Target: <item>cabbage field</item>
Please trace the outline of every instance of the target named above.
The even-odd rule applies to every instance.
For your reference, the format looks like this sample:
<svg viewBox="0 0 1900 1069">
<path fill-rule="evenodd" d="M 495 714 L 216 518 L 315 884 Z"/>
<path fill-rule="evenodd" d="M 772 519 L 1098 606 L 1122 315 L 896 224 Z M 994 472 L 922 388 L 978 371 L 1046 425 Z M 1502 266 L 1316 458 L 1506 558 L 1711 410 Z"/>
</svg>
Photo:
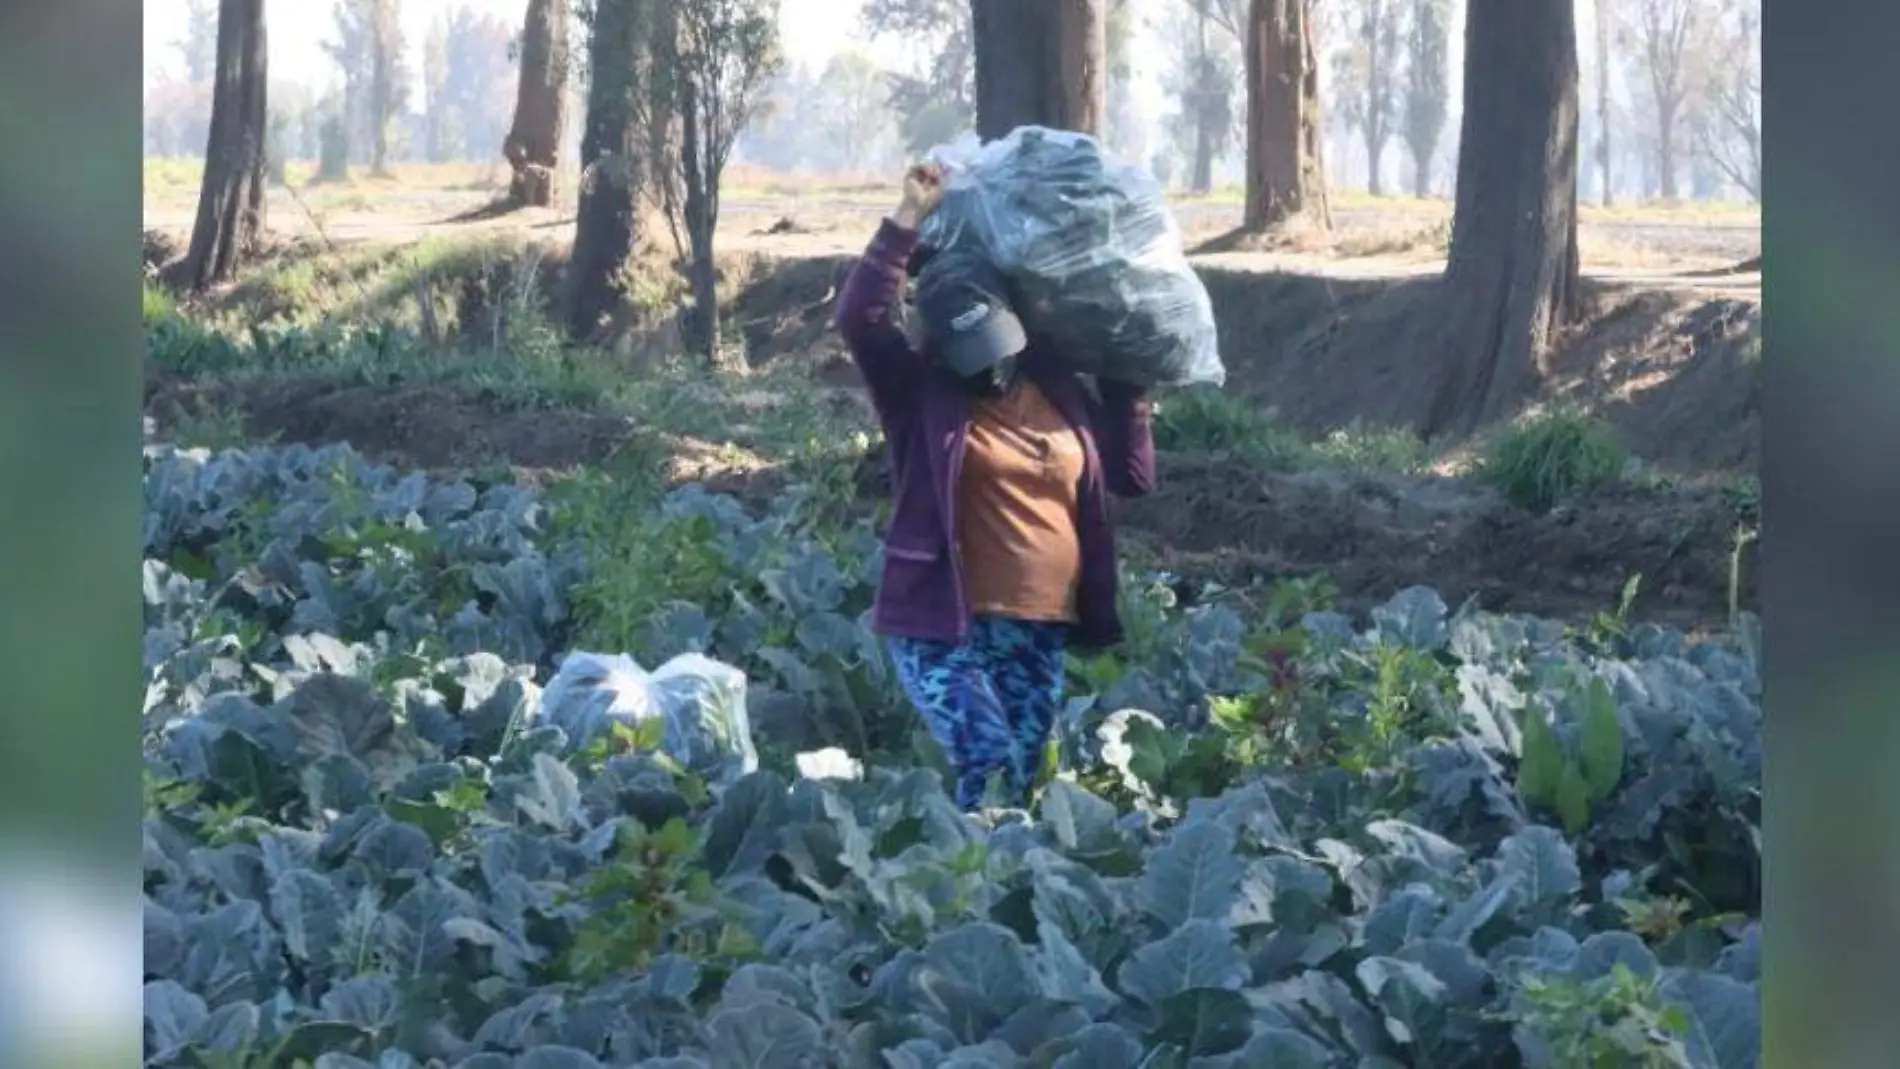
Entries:
<svg viewBox="0 0 1900 1069">
<path fill-rule="evenodd" d="M 1452 608 L 1425 587 L 1403 591 L 1365 620 L 1329 612 L 1319 583 L 1176 596 L 1176 583 L 1130 575 L 1127 648 L 1073 667 L 1073 699 L 1033 810 L 959 814 L 863 620 L 879 563 L 872 519 L 847 517 L 808 487 L 758 509 L 693 486 L 634 505 L 601 476 L 546 489 L 392 471 L 341 447 L 205 452 L 152 445 L 145 456 L 144 949 L 147 1065 L 356 1067 L 959 1067 L 1751 1067 L 1759 1064 L 1761 715 L 1756 627 L 1704 642 L 1611 613 L 1580 626 Z M 675 658 L 663 718 L 609 716 L 596 688 L 553 685 L 565 653 L 628 654 L 650 669 Z"/>
</svg>

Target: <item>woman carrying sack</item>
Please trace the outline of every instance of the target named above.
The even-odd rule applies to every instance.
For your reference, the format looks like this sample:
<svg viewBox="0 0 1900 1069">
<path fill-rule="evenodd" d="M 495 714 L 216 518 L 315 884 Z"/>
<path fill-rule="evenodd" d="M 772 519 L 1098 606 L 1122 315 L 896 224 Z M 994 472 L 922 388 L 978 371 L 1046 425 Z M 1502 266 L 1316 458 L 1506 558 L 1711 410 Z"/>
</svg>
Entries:
<svg viewBox="0 0 1900 1069">
<path fill-rule="evenodd" d="M 904 689 L 956 770 L 956 802 L 967 811 L 983 805 L 992 777 L 1000 777 L 1007 805 L 1023 806 L 1063 700 L 1065 650 L 1110 647 L 1123 637 L 1117 607 L 1118 561 L 1107 496 L 1138 497 L 1154 489 L 1155 473 L 1150 406 L 1137 386 L 1099 379 L 1097 394 L 1044 342 L 1028 335 L 1009 302 L 1005 280 L 981 258 L 958 249 L 931 250 L 914 298 L 922 328 L 914 341 L 898 318 L 909 263 L 920 254 L 917 229 L 942 197 L 942 174 L 929 164 L 907 172 L 902 202 L 881 225 L 842 289 L 834 319 L 866 383 L 886 437 L 892 463 L 894 512 L 884 543 L 885 562 L 874 611 L 875 628 L 886 638 Z"/>
</svg>

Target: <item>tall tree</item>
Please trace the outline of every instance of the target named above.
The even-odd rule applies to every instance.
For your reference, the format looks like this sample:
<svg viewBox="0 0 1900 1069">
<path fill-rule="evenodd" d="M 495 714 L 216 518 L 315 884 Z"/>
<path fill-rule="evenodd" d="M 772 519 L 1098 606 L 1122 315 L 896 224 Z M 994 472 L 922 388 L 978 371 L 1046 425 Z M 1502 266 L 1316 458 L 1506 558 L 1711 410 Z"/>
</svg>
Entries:
<svg viewBox="0 0 1900 1069">
<path fill-rule="evenodd" d="M 1598 136 L 1597 150 L 1601 172 L 1601 200 L 1606 207 L 1614 202 L 1612 117 L 1611 100 L 1612 42 L 1615 37 L 1613 0 L 1594 0 L 1595 25 L 1597 130 Z"/>
<path fill-rule="evenodd" d="M 602 329 L 625 295 L 625 272 L 640 236 L 640 200 L 648 172 L 645 108 L 651 96 L 650 66 L 655 8 L 668 0 L 595 0 L 589 20 L 587 107 L 582 139 L 579 201 L 569 273 L 570 297 L 569 334 L 577 340 L 591 339 Z"/>
<path fill-rule="evenodd" d="M 1233 89 L 1242 83 L 1243 60 L 1239 53 L 1248 0 L 1181 0 L 1166 5 L 1159 29 L 1171 62 L 1163 77 L 1163 90 L 1176 101 L 1177 109 L 1168 122 L 1176 151 L 1188 162 L 1187 188 L 1199 194 L 1211 189 L 1215 161 L 1226 155 L 1237 131 Z"/>
<path fill-rule="evenodd" d="M 996 139 L 1025 124 L 1102 135 L 1106 111 L 1106 25 L 1104 0 L 1045 0 L 1032 4 L 1011 0 L 971 0 L 975 61 L 977 134 L 984 140 Z"/>
<path fill-rule="evenodd" d="M 1324 177 L 1322 125 L 1318 89 L 1318 72 L 1310 0 L 1250 0 L 1243 47 L 1247 92 L 1246 182 L 1242 230 L 1257 234 L 1299 219 L 1330 230 L 1330 210 Z"/>
<path fill-rule="evenodd" d="M 447 82 L 444 88 L 444 105 L 458 145 L 458 158 L 489 160 L 497 145 L 502 144 L 510 127 L 517 100 L 518 83 L 511 56 L 518 27 L 510 21 L 465 7 L 456 8 L 447 23 Z M 578 159 L 577 139 L 567 136 L 565 158 Z M 579 114 L 571 99 L 563 104 L 564 114 Z M 576 54 L 570 49 L 568 58 L 572 66 Z"/>
<path fill-rule="evenodd" d="M 1406 87 L 1402 118 L 1402 134 L 1413 163 L 1413 193 L 1422 198 L 1430 194 L 1433 162 L 1449 112 L 1449 42 L 1451 11 L 1450 0 L 1412 0 L 1406 35 Z"/>
<path fill-rule="evenodd" d="M 1108 0 L 1104 34 L 1107 89 L 1105 142 L 1118 154 L 1127 159 L 1140 159 L 1144 153 L 1145 146 L 1134 86 L 1133 42 L 1135 0 Z"/>
<path fill-rule="evenodd" d="M 503 144 L 503 154 L 513 171 L 508 200 L 515 205 L 544 207 L 552 204 L 564 128 L 565 89 L 569 78 L 569 28 L 568 0 L 529 0 L 523 23 L 518 90 L 513 125 Z"/>
<path fill-rule="evenodd" d="M 185 264 L 190 286 L 201 289 L 233 277 L 244 250 L 261 234 L 264 224 L 268 70 L 264 0 L 220 0 L 212 114 L 197 215 Z"/>
<path fill-rule="evenodd" d="M 861 13 L 861 23 L 872 39 L 900 40 L 933 57 L 922 70 L 890 73 L 891 106 L 899 114 L 906 148 L 914 153 L 951 139 L 968 128 L 975 113 L 973 71 L 972 0 L 865 0 Z"/>
<path fill-rule="evenodd" d="M 369 81 L 370 161 L 373 174 L 388 174 L 391 128 L 397 116 L 408 107 L 409 83 L 404 57 L 406 43 L 402 27 L 399 0 L 370 0 L 370 74 Z"/>
<path fill-rule="evenodd" d="M 215 77 L 220 6 L 215 0 L 187 0 L 185 34 L 175 43 L 184 61 L 187 82 L 194 85 L 209 82 Z"/>
<path fill-rule="evenodd" d="M 1656 170 L 1662 198 L 1673 201 L 1679 194 L 1678 173 L 1680 128 L 1688 98 L 1697 78 L 1693 65 L 1699 60 L 1707 21 L 1704 10 L 1709 0 L 1635 0 L 1634 17 L 1627 29 L 1633 40 L 1633 49 L 1643 68 L 1652 111 Z"/>
<path fill-rule="evenodd" d="M 889 134 L 897 128 L 889 103 L 889 92 L 882 73 L 866 54 L 850 49 L 833 55 L 810 88 L 818 105 L 803 136 L 813 141 L 832 170 L 854 175 L 867 174 L 874 160 L 881 166 L 888 161 Z"/>
<path fill-rule="evenodd" d="M 1398 117 L 1397 70 L 1400 44 L 1398 0 L 1357 0 L 1352 10 L 1337 13 L 1348 23 L 1348 46 L 1335 54 L 1335 96 L 1341 118 L 1360 134 L 1366 151 L 1368 167 L 1368 190 L 1374 195 L 1383 195 L 1383 153 Z"/>
<path fill-rule="evenodd" d="M 1701 104 L 1695 130 L 1699 154 L 1728 180 L 1758 203 L 1761 195 L 1761 67 L 1760 0 L 1721 0 L 1712 41 L 1712 54 L 1701 91 Z"/>
<path fill-rule="evenodd" d="M 1561 329 L 1575 318 L 1578 272 L 1576 195 L 1578 117 L 1578 76 L 1574 0 L 1469 0 L 1466 15 L 1463 109 L 1452 231 L 1442 300 L 1433 311 L 1443 322 L 1440 374 L 1422 429 L 1427 435 L 1468 432 L 1514 404 L 1546 370 L 1545 362 Z"/>
<path fill-rule="evenodd" d="M 656 64 L 665 81 L 665 98 L 678 115 L 678 150 L 671 160 L 680 179 L 682 219 L 691 251 L 688 273 L 693 302 L 688 322 L 688 343 L 715 366 L 721 363 L 721 334 L 714 239 L 719 215 L 721 179 L 737 139 L 766 102 L 762 91 L 783 63 L 778 37 L 778 0 L 671 0 L 677 31 L 657 37 Z"/>
<path fill-rule="evenodd" d="M 368 116 L 373 64 L 371 39 L 373 28 L 368 0 L 341 0 L 334 9 L 334 37 L 323 42 L 323 48 L 336 64 L 341 75 L 341 92 L 328 150 L 323 154 L 328 165 L 320 169 L 320 175 L 337 178 L 346 176 L 349 163 L 358 161 L 357 153 L 370 142 Z"/>
<path fill-rule="evenodd" d="M 423 86 L 424 156 L 431 162 L 441 162 L 459 157 L 464 150 L 461 131 L 457 128 L 448 103 L 451 72 L 449 49 L 450 18 L 444 13 L 431 23 L 424 39 L 423 54 Z"/>
</svg>

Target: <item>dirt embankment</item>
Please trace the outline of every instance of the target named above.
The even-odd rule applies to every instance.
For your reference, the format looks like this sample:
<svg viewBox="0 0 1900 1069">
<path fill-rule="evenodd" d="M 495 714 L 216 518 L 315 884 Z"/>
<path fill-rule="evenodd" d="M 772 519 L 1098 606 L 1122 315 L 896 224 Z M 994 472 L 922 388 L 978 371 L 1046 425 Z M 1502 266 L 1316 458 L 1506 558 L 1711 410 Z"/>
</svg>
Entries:
<svg viewBox="0 0 1900 1069">
<path fill-rule="evenodd" d="M 1277 474 L 1204 457 L 1166 456 L 1161 461 L 1161 485 L 1146 499 L 1120 504 L 1121 523 L 1174 570 L 1187 576 L 1235 581 L 1327 574 L 1349 608 L 1363 609 L 1412 584 L 1432 585 L 1454 604 L 1473 596 L 1487 609 L 1575 619 L 1615 606 L 1630 576 L 1642 575 L 1637 615 L 1692 628 L 1716 624 L 1727 617 L 1737 511 L 1719 491 L 1693 489 L 1664 492 L 1621 490 L 1596 495 L 1574 507 L 1539 516 L 1511 506 L 1485 487 L 1451 478 L 1371 476 L 1337 472 Z M 1758 572 L 1752 547 L 1744 552 L 1737 595 L 1743 608 L 1757 605 Z"/>
<path fill-rule="evenodd" d="M 1183 574 L 1229 580 L 1326 572 L 1351 606 L 1374 602 L 1411 583 L 1430 583 L 1454 600 L 1475 594 L 1486 607 L 1573 618 L 1612 606 L 1631 574 L 1644 575 L 1640 614 L 1691 626 L 1718 623 L 1727 613 L 1736 514 L 1717 490 L 1616 491 L 1555 515 L 1535 516 L 1509 506 L 1487 489 L 1457 480 L 1263 472 L 1213 456 L 1165 456 L 1159 492 L 1121 509 L 1131 539 Z M 1638 457 L 1686 474 L 1753 470 L 1759 450 L 1759 304 L 1726 293 L 1588 285 L 1584 317 L 1551 363 L 1545 391 L 1531 403 L 1579 403 L 1617 426 Z M 502 459 L 522 469 L 566 469 L 658 445 L 674 480 L 701 479 L 749 496 L 769 492 L 781 476 L 770 469 L 733 470 L 712 445 L 665 437 L 612 416 L 510 411 L 494 397 L 467 387 L 347 386 L 301 381 L 222 385 L 177 381 L 155 372 L 148 383 L 147 409 L 164 428 L 175 412 L 206 402 L 241 416 L 251 437 L 312 444 L 342 440 L 387 460 L 437 469 Z M 1419 365 L 1409 344 L 1431 300 L 1430 279 L 1354 279 L 1203 267 L 1220 326 L 1232 391 L 1255 399 L 1297 426 L 1318 432 L 1358 420 L 1385 425 L 1415 423 L 1432 369 Z M 727 275 L 736 285 L 728 316 L 743 334 L 751 362 L 800 361 L 828 386 L 855 387 L 857 378 L 830 328 L 830 309 L 850 256 L 735 261 Z M 1740 602 L 1749 607 L 1757 600 L 1753 549 L 1742 556 Z"/>
<path fill-rule="evenodd" d="M 1686 283 L 1661 289 L 1625 283 L 1585 283 L 1581 321 L 1568 332 L 1549 366 L 1545 387 L 1525 405 L 1578 405 L 1615 425 L 1635 455 L 1661 468 L 1684 474 L 1747 471 L 1758 466 L 1760 445 L 1760 305 L 1734 291 L 1700 289 Z M 1419 426 L 1436 372 L 1420 358 L 1420 325 L 1430 322 L 1438 282 L 1433 277 L 1357 278 L 1203 266 L 1229 374 L 1227 390 L 1258 401 L 1296 427 L 1317 434 L 1359 421 L 1376 426 Z M 754 363 L 783 359 L 809 359 L 830 382 L 849 382 L 855 377 L 829 328 L 830 302 L 854 260 L 835 256 L 768 261 L 754 267 L 734 301 L 732 317 L 741 325 Z"/>
</svg>

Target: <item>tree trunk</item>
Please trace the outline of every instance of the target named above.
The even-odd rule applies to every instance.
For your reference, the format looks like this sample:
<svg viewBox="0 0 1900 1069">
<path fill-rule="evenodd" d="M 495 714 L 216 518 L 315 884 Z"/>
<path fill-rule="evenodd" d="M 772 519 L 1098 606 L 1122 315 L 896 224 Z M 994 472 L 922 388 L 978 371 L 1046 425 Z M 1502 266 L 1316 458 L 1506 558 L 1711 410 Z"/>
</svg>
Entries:
<svg viewBox="0 0 1900 1069">
<path fill-rule="evenodd" d="M 524 18 L 517 99 L 512 127 L 504 140 L 503 154 L 513 171 L 508 200 L 518 206 L 546 207 L 552 205 L 564 125 L 564 100 L 569 64 L 569 21 L 567 0 L 529 0 Z"/>
<path fill-rule="evenodd" d="M 1574 0 L 1469 0 L 1467 11 L 1464 100 L 1452 234 L 1444 279 L 1445 299 L 1433 309 L 1445 321 L 1440 378 L 1421 429 L 1429 436 L 1466 433 L 1506 412 L 1547 369 L 1544 363 L 1561 329 L 1575 318 L 1578 266 L 1576 205 L 1578 90 Z"/>
<path fill-rule="evenodd" d="M 1611 33 L 1610 12 L 1612 0 L 1595 0 L 1597 93 L 1599 148 L 1602 186 L 1601 201 L 1604 206 L 1612 205 L 1614 196 L 1612 162 L 1610 66 Z"/>
<path fill-rule="evenodd" d="M 1209 124 L 1204 118 L 1197 118 L 1195 146 L 1189 183 L 1189 191 L 1195 194 L 1206 194 L 1211 190 L 1213 179 L 1213 134 Z"/>
<path fill-rule="evenodd" d="M 1036 125 L 1102 136 L 1106 111 L 1106 22 L 1103 0 L 970 0 L 974 43 L 977 133 L 985 141 L 1002 137 L 1019 126 Z"/>
<path fill-rule="evenodd" d="M 1430 195 L 1431 183 L 1431 150 L 1416 145 L 1413 149 L 1413 193 L 1415 197 L 1423 199 Z"/>
<path fill-rule="evenodd" d="M 1251 0 L 1243 46 L 1247 88 L 1246 186 L 1242 230 L 1256 234 L 1302 215 L 1327 230 L 1331 225 L 1322 154 L 1323 137 L 1318 88 L 1318 72 L 1308 0 Z"/>
<path fill-rule="evenodd" d="M 1679 192 L 1675 146 L 1676 134 L 1676 109 L 1673 104 L 1666 103 L 1659 106 L 1658 113 L 1657 170 L 1661 196 L 1665 201 L 1676 201 Z"/>
<path fill-rule="evenodd" d="M 349 178 L 349 145 L 347 124 L 341 116 L 334 116 L 322 122 L 319 135 L 318 169 L 314 180 L 319 182 L 344 181 Z"/>
<path fill-rule="evenodd" d="M 681 79 L 680 108 L 680 152 L 686 174 L 684 185 L 684 219 L 690 246 L 689 282 L 693 301 L 687 320 L 687 343 L 715 369 L 720 365 L 720 320 L 717 294 L 714 231 L 716 220 L 716 189 L 711 189 L 710 169 L 705 166 L 705 155 L 712 147 L 703 143 L 701 102 L 692 79 Z"/>
<path fill-rule="evenodd" d="M 1382 133 L 1369 124 L 1367 130 L 1366 143 L 1368 167 L 1368 194 L 1375 197 L 1384 196 L 1382 177 L 1382 158 L 1385 139 Z"/>
<path fill-rule="evenodd" d="M 370 161 L 372 176 L 388 177 L 389 134 L 396 91 L 393 74 L 396 60 L 392 54 L 391 23 L 394 16 L 387 6 L 393 0 L 377 0 L 372 14 L 370 32 L 370 54 L 371 58 L 369 115 Z"/>
<path fill-rule="evenodd" d="M 267 52 L 264 0 L 220 0 L 215 77 L 210 128 L 198 209 L 187 259 L 187 276 L 192 288 L 201 289 L 233 277 L 243 251 L 263 232 L 267 118 Z"/>
<path fill-rule="evenodd" d="M 590 82 L 581 152 L 582 174 L 570 271 L 571 299 L 568 333 L 577 340 L 593 339 L 619 305 L 625 292 L 624 273 L 639 238 L 639 196 L 646 178 L 644 135 L 638 102 L 647 90 L 646 66 L 650 56 L 646 0 L 597 0 L 590 44 Z"/>
</svg>

